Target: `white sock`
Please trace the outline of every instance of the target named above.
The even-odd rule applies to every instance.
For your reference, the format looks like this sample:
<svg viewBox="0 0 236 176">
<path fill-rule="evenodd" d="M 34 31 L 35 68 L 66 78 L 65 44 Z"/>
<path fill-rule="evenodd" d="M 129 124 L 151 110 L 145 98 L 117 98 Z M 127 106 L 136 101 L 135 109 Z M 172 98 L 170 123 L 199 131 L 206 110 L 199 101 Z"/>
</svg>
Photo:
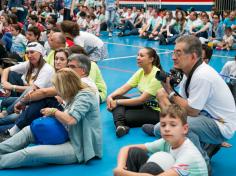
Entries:
<svg viewBox="0 0 236 176">
<path fill-rule="evenodd" d="M 17 125 L 15 125 L 10 129 L 8 130 L 10 135 L 11 136 L 12 136 L 19 132 L 20 130 Z"/>
</svg>

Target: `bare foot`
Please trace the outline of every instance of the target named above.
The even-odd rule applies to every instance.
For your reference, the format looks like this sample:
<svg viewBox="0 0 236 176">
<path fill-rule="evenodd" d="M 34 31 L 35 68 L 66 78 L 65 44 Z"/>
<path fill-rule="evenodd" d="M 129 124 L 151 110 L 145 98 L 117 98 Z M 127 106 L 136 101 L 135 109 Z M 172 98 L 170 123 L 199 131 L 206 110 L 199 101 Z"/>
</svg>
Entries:
<svg viewBox="0 0 236 176">
<path fill-rule="evenodd" d="M 221 147 L 229 148 L 233 146 L 231 144 L 226 142 L 222 142 L 221 145 Z"/>
</svg>

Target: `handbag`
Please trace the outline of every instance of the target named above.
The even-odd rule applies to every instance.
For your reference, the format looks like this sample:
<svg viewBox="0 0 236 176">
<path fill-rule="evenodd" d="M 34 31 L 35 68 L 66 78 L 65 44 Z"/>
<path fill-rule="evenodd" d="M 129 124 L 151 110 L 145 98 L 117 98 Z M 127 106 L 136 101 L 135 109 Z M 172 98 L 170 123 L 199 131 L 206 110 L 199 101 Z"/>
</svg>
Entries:
<svg viewBox="0 0 236 176">
<path fill-rule="evenodd" d="M 51 116 L 46 116 L 48 117 L 41 117 L 33 121 L 30 126 L 32 132 L 35 139 L 36 144 L 47 145 L 55 145 L 64 143 L 69 140 L 68 133 L 63 124 L 62 124 L 55 118 Z"/>
</svg>

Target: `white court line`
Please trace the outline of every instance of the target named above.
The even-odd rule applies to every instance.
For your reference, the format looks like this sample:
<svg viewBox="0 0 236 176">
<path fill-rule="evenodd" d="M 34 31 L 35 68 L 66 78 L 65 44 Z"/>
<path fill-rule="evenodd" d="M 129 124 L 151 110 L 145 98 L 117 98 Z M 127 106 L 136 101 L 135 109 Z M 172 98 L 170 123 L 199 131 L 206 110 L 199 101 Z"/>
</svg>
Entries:
<svg viewBox="0 0 236 176">
<path fill-rule="evenodd" d="M 139 48 L 143 48 L 144 46 L 132 45 L 117 43 L 109 42 L 105 42 L 103 43 L 115 45 L 125 46 L 129 46 Z M 166 49 L 162 49 L 156 48 L 158 50 L 171 51 L 171 50 Z"/>
<path fill-rule="evenodd" d="M 137 57 L 137 55 L 132 55 L 134 56 L 128 56 L 118 57 L 110 58 L 102 60 L 103 61 L 117 60 L 122 59 L 130 58 Z M 163 54 L 167 54 L 172 52 L 170 51 L 166 52 L 158 53 L 156 53 L 160 55 Z"/>
<path fill-rule="evenodd" d="M 215 57 L 230 58 L 235 58 L 230 56 L 217 55 L 211 55 Z"/>
<path fill-rule="evenodd" d="M 116 45 L 125 46 L 129 46 L 138 48 L 142 48 L 144 46 L 132 45 L 117 43 L 105 42 L 103 43 Z M 156 48 L 158 50 L 163 50 L 168 52 L 158 53 L 156 54 L 165 54 L 173 52 L 173 50 L 164 49 L 160 49 Z M 215 57 L 229 58 L 232 59 L 230 58 L 235 58 L 230 56 L 216 55 L 211 55 Z M 109 59 L 105 59 L 108 60 L 114 60 L 117 58 L 107 58 Z M 118 57 L 117 59 L 124 58 L 122 57 Z M 131 56 L 127 56 L 127 58 L 129 57 Z"/>
<path fill-rule="evenodd" d="M 132 55 L 134 56 L 128 56 L 118 57 L 110 58 L 102 60 L 103 61 L 116 60 L 122 59 L 129 58 L 137 57 L 137 55 Z"/>
<path fill-rule="evenodd" d="M 174 52 L 170 50 L 169 51 L 160 53 L 156 53 L 160 55 L 163 54 L 168 54 Z"/>
</svg>

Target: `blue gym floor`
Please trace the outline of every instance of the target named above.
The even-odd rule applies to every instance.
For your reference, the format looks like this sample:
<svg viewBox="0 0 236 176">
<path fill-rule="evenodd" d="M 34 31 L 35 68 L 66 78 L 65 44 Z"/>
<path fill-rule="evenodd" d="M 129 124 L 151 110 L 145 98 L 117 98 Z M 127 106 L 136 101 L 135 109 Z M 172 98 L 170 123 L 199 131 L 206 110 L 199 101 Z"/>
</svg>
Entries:
<svg viewBox="0 0 236 176">
<path fill-rule="evenodd" d="M 55 165 L 44 167 L 14 169 L 4 170 L 0 171 L 1 176 L 16 176 L 22 175 L 26 176 L 30 175 L 39 176 L 39 175 L 62 176 L 76 175 L 81 176 L 109 176 L 113 175 L 112 170 L 116 165 L 117 155 L 121 147 L 125 145 L 143 143 L 155 140 L 155 137 L 150 137 L 143 133 L 140 128 L 135 128 L 130 130 L 129 134 L 121 138 L 117 138 L 115 135 L 114 127 L 111 113 L 106 110 L 106 104 L 102 104 L 100 108 L 103 127 L 103 158 L 100 160 L 92 160 L 86 165 L 71 165 L 55 166 Z M 137 36 L 124 37 L 118 38 L 116 35 L 109 39 L 105 33 L 101 38 L 107 45 L 109 53 L 109 58 L 98 63 L 108 87 L 108 94 L 109 94 L 128 80 L 131 76 L 138 68 L 136 64 L 136 56 L 140 47 L 147 46 L 155 48 L 160 56 L 162 65 L 165 70 L 169 70 L 173 65 L 171 58 L 171 52 L 175 46 L 159 46 L 158 42 L 144 40 L 137 37 Z M 235 160 L 236 152 L 236 135 L 229 142 L 234 146 L 230 148 L 223 148 L 213 157 L 212 162 L 213 176 L 230 176 L 235 175 L 236 159 Z M 231 60 L 236 55 L 236 51 L 215 51 L 210 64 L 219 72 L 226 61 Z M 128 94 L 131 96 L 136 93 L 133 91 Z"/>
</svg>

